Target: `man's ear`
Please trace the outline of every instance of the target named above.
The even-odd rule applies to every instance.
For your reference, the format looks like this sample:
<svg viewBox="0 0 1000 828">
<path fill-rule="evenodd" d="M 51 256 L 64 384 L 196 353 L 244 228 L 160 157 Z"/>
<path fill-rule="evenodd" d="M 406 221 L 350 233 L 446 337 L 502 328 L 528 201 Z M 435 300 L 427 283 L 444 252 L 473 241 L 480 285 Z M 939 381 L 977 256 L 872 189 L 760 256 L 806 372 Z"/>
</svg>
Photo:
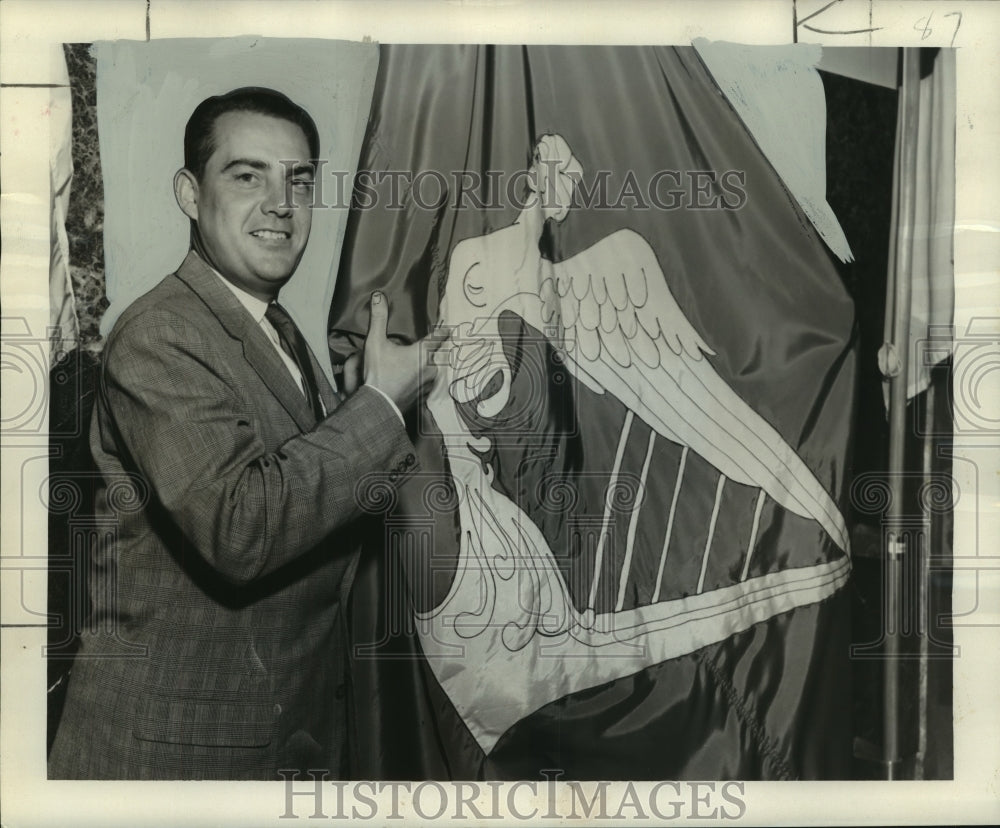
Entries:
<svg viewBox="0 0 1000 828">
<path fill-rule="evenodd" d="M 176 200 L 180 208 L 189 219 L 197 221 L 198 217 L 198 203 L 199 191 L 198 182 L 193 173 L 183 167 L 174 176 L 174 192 Z"/>
</svg>

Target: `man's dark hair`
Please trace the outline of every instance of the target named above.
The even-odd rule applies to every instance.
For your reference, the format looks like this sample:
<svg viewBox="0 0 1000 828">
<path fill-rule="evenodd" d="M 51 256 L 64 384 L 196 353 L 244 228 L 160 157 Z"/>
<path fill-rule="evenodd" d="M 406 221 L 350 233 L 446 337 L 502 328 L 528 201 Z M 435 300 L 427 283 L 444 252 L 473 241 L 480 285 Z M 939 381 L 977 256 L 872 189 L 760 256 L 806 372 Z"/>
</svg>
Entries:
<svg viewBox="0 0 1000 828">
<path fill-rule="evenodd" d="M 224 94 L 207 98 L 197 106 L 187 122 L 184 138 L 184 166 L 200 181 L 203 176 L 207 162 L 215 149 L 214 122 L 222 115 L 229 112 L 245 112 L 256 113 L 286 120 L 299 126 L 307 138 L 311 159 L 319 157 L 319 134 L 314 121 L 308 112 L 281 93 L 265 87 L 243 87 Z M 310 159 L 288 159 L 299 161 L 305 161 Z"/>
</svg>

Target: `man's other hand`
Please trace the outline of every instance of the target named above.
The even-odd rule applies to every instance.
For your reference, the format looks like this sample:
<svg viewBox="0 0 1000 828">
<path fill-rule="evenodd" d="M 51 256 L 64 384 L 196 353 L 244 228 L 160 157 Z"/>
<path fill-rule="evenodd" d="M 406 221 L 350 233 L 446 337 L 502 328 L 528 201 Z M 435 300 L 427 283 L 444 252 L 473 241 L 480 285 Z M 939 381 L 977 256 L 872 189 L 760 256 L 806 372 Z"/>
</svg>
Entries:
<svg viewBox="0 0 1000 828">
<path fill-rule="evenodd" d="M 405 411 L 416 403 L 423 393 L 430 388 L 436 376 L 437 369 L 432 359 L 434 353 L 447 338 L 447 332 L 440 332 L 408 345 L 401 345 L 387 339 L 388 299 L 382 292 L 374 291 L 371 298 L 369 329 L 362 357 L 364 383 L 373 386 L 387 395 L 394 401 L 401 411 Z M 352 374 L 357 375 L 357 363 L 350 365 L 356 355 L 352 355 L 345 367 L 345 378 Z M 345 388 L 349 393 L 354 389 Z"/>
</svg>

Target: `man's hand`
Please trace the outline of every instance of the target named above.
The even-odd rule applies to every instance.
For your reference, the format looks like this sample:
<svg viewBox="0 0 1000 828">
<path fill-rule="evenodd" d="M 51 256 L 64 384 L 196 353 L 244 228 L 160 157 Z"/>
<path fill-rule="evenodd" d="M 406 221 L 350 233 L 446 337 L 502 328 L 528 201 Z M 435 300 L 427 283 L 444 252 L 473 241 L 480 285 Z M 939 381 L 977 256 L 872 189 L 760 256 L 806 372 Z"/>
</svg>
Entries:
<svg viewBox="0 0 1000 828">
<path fill-rule="evenodd" d="M 346 360 L 343 365 L 342 385 L 343 391 L 346 396 L 352 395 L 363 382 L 363 372 L 362 363 L 363 351 L 355 351 Z"/>
<path fill-rule="evenodd" d="M 448 337 L 448 332 L 440 332 L 408 345 L 399 345 L 387 339 L 388 301 L 384 294 L 375 290 L 371 298 L 369 330 L 362 354 L 354 354 L 346 361 L 344 370 L 345 390 L 349 395 L 357 388 L 359 376 L 363 376 L 364 384 L 371 385 L 388 395 L 403 412 L 412 406 L 435 380 L 437 369 L 432 360 L 433 354 Z"/>
</svg>

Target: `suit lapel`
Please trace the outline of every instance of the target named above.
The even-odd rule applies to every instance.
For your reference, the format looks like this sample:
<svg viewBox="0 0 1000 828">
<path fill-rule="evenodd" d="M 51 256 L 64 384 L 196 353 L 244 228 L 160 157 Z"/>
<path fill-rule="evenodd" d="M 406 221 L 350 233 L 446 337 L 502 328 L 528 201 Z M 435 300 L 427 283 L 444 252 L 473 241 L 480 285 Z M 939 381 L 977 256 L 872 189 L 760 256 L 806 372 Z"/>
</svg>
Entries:
<svg viewBox="0 0 1000 828">
<path fill-rule="evenodd" d="M 331 413 L 341 404 L 342 400 L 339 394 L 328 381 L 325 373 L 321 367 L 318 360 L 310 348 L 309 352 L 314 374 L 319 390 L 320 396 L 328 416 Z"/>
<path fill-rule="evenodd" d="M 202 300 L 218 319 L 228 334 L 242 343 L 244 356 L 247 361 L 303 432 L 311 430 L 315 425 L 315 418 L 307 399 L 258 324 L 213 271 L 192 251 L 188 254 L 176 275 Z M 330 411 L 336 404 L 331 405 L 324 394 L 324 403 Z M 328 386 L 324 378 L 320 383 L 322 396 L 324 385 Z"/>
</svg>

